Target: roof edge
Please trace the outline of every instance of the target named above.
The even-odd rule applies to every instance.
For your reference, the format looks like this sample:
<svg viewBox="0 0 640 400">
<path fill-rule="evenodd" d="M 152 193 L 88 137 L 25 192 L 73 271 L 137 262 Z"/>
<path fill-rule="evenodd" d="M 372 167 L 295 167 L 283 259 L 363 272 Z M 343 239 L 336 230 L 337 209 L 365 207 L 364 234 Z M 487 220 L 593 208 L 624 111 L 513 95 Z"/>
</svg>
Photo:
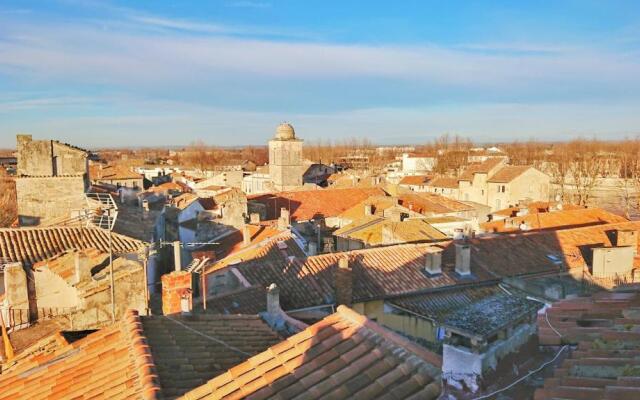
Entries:
<svg viewBox="0 0 640 400">
<path fill-rule="evenodd" d="M 382 336 L 396 345 L 404 348 L 415 354 L 428 363 L 439 369 L 442 365 L 442 358 L 436 354 L 412 342 L 398 334 L 386 328 L 385 328 L 370 320 L 367 317 L 356 312 L 350 308 L 344 305 L 338 305 L 336 312 L 342 317 L 357 325 L 362 326 Z"/>
<path fill-rule="evenodd" d="M 141 386 L 143 390 L 141 394 L 143 399 L 154 400 L 161 398 L 161 388 L 158 379 L 158 375 L 155 369 L 155 363 L 149 346 L 145 337 L 142 323 L 137 310 L 128 310 L 125 315 L 124 320 L 125 331 L 128 332 L 131 343 L 131 351 L 139 376 Z"/>
</svg>

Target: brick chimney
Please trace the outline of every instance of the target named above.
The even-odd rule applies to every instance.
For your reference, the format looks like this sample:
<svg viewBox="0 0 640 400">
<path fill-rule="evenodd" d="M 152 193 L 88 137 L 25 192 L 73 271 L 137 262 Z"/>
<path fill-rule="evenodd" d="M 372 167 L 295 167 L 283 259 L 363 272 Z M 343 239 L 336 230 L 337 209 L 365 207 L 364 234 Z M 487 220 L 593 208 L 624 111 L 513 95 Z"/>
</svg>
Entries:
<svg viewBox="0 0 640 400">
<path fill-rule="evenodd" d="M 76 283 L 91 280 L 91 272 L 92 264 L 90 258 L 82 251 L 77 251 L 74 255 L 75 273 Z"/>
<path fill-rule="evenodd" d="M 282 311 L 280 304 L 279 297 L 279 293 L 280 291 L 278 287 L 274 282 L 267 288 L 267 313 L 273 315 L 280 314 Z"/>
<path fill-rule="evenodd" d="M 161 279 L 162 285 L 162 306 L 163 314 L 168 315 L 183 312 L 188 308 L 188 310 L 192 310 L 193 282 L 192 274 L 187 271 L 175 271 L 168 274 L 162 275 Z"/>
<path fill-rule="evenodd" d="M 335 274 L 335 300 L 337 305 L 345 305 L 350 307 L 352 305 L 353 281 L 353 272 L 351 266 L 350 267 L 348 257 L 341 257 L 338 262 L 338 267 Z"/>
<path fill-rule="evenodd" d="M 470 265 L 471 249 L 470 244 L 464 242 L 459 243 L 455 243 L 455 271 L 460 275 L 465 276 L 471 274 Z"/>
<path fill-rule="evenodd" d="M 434 275 L 442 273 L 441 265 L 442 263 L 442 250 L 427 253 L 425 257 L 425 270 L 429 275 Z"/>
</svg>

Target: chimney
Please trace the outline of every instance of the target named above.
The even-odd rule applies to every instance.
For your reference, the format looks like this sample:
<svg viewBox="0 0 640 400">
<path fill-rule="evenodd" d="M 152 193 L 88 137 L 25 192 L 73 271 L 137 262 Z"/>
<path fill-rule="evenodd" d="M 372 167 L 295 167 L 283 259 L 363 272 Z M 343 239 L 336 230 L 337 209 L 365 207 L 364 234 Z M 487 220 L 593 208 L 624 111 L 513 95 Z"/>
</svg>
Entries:
<svg viewBox="0 0 640 400">
<path fill-rule="evenodd" d="M 630 246 L 636 248 L 638 244 L 638 231 L 634 230 L 626 229 L 617 229 L 616 232 L 616 246 L 621 247 Z"/>
<path fill-rule="evenodd" d="M 16 308 L 29 308 L 29 302 L 27 282 L 27 275 L 21 263 L 12 263 L 10 264 L 6 264 L 4 270 L 4 288 L 6 301 L 9 308 L 13 307 Z"/>
<path fill-rule="evenodd" d="M 258 213 L 251 213 L 250 216 L 250 223 L 256 225 L 258 225 L 260 222 L 260 214 Z"/>
<path fill-rule="evenodd" d="M 317 255 L 317 250 L 318 246 L 316 242 L 314 241 L 309 241 L 308 244 L 308 254 L 309 256 L 313 256 Z"/>
<path fill-rule="evenodd" d="M 373 208 L 372 204 L 365 204 L 364 207 L 364 212 L 365 216 L 369 216 L 373 215 Z"/>
<path fill-rule="evenodd" d="M 191 315 L 192 299 L 192 293 L 191 289 L 187 288 L 186 288 L 179 291 L 180 299 L 180 310 L 182 315 Z"/>
<path fill-rule="evenodd" d="M 249 246 L 251 243 L 251 236 L 250 232 L 249 227 L 246 223 L 243 227 L 243 245 L 245 246 Z"/>
<path fill-rule="evenodd" d="M 455 270 L 459 275 L 464 276 L 471 274 L 470 268 L 471 246 L 467 243 L 455 243 Z"/>
<path fill-rule="evenodd" d="M 352 303 L 353 281 L 352 269 L 349 263 L 348 257 L 345 256 L 340 258 L 338 262 L 338 268 L 336 269 L 335 282 L 335 297 L 336 305 L 345 305 L 350 307 Z"/>
<path fill-rule="evenodd" d="M 279 297 L 279 290 L 278 286 L 274 283 L 273 283 L 267 287 L 267 313 L 272 315 L 281 313 L 282 311 L 280 304 Z"/>
<path fill-rule="evenodd" d="M 280 216 L 278 219 L 278 230 L 282 231 L 287 230 L 290 224 L 290 216 L 289 209 L 288 211 L 285 207 L 281 208 Z"/>
<path fill-rule="evenodd" d="M 74 255 L 75 267 L 75 271 L 76 283 L 78 283 L 92 279 L 91 278 L 91 267 L 92 267 L 90 259 L 83 251 L 77 251 Z"/>
<path fill-rule="evenodd" d="M 442 263 L 442 250 L 427 253 L 425 259 L 425 270 L 429 275 L 434 275 L 442 273 L 441 265 Z"/>
<path fill-rule="evenodd" d="M 179 273 L 182 269 L 181 262 L 181 248 L 180 241 L 174 241 L 173 243 L 174 257 L 174 263 L 175 271 Z"/>
<path fill-rule="evenodd" d="M 143 211 L 149 212 L 149 201 L 146 199 L 145 198 L 142 202 L 142 207 Z"/>
</svg>

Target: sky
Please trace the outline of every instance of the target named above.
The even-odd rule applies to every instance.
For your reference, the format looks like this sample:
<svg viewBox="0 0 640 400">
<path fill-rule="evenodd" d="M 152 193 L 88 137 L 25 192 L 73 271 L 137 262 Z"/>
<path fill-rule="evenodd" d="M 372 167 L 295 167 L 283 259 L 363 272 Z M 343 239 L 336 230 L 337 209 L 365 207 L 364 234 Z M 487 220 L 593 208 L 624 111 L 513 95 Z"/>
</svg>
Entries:
<svg viewBox="0 0 640 400">
<path fill-rule="evenodd" d="M 1 0 L 0 5 L 0 148 L 14 147 L 16 133 L 31 133 L 36 138 L 54 138 L 89 148 L 136 146 L 178 146 L 201 140 L 212 146 L 264 145 L 280 122 L 290 121 L 299 137 L 312 142 L 365 137 L 378 144 L 426 143 L 443 134 L 460 135 L 478 142 L 522 140 L 561 140 L 579 137 L 610 139 L 640 136 L 640 1 L 591 0 L 559 1 L 435 1 L 227 0 L 193 1 Z"/>
</svg>

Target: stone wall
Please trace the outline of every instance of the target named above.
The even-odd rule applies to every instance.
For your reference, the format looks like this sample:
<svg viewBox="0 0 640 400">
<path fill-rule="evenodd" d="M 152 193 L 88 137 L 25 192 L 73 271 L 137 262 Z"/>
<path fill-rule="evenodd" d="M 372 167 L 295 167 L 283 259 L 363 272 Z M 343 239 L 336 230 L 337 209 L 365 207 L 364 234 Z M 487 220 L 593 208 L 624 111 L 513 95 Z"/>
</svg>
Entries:
<svg viewBox="0 0 640 400">
<path fill-rule="evenodd" d="M 87 155 L 85 151 L 69 145 L 50 140 L 32 140 L 31 135 L 17 135 L 18 173 L 19 176 L 48 176 L 81 175 L 87 173 Z"/>
<path fill-rule="evenodd" d="M 84 195 L 87 186 L 84 176 L 77 176 L 73 177 L 28 177 L 16 178 L 16 183 L 18 214 L 21 225 L 35 225 L 42 224 L 55 219 L 68 218 L 76 211 L 81 210 L 87 207 Z"/>
<path fill-rule="evenodd" d="M 290 190 L 303 185 L 302 179 L 304 171 L 302 160 L 302 151 L 303 141 L 296 139 L 292 140 L 273 140 L 269 141 L 269 174 L 274 184 L 275 190 Z"/>
</svg>

